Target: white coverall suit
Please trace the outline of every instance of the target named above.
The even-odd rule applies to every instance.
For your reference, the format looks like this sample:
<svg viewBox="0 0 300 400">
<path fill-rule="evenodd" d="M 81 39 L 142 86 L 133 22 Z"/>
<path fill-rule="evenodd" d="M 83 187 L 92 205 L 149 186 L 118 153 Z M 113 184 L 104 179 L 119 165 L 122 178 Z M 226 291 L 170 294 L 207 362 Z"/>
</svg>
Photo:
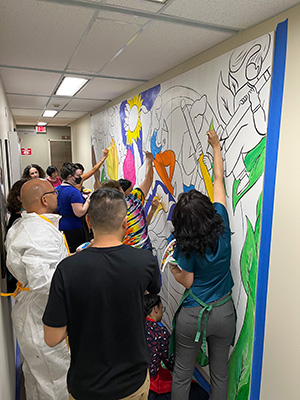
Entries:
<svg viewBox="0 0 300 400">
<path fill-rule="evenodd" d="M 63 237 L 57 228 L 60 216 L 55 214 L 42 214 L 49 219 L 53 224 L 34 213 L 23 212 L 21 217 L 8 231 L 6 242 L 7 256 L 7 266 L 10 271 L 23 286 L 31 290 L 18 292 L 12 312 L 12 316 L 15 332 L 21 352 L 24 358 L 23 367 L 25 382 L 26 396 L 27 400 L 65 400 L 69 399 L 66 380 L 70 361 L 69 351 L 65 341 L 53 348 L 49 347 L 44 341 L 42 317 L 47 303 L 51 280 L 58 263 L 69 255 Z"/>
</svg>

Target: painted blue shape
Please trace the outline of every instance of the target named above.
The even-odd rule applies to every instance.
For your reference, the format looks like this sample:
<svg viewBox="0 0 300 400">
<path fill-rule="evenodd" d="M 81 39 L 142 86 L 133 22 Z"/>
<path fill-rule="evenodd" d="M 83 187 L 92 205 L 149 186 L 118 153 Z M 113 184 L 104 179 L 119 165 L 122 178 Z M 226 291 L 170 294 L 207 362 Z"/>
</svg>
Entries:
<svg viewBox="0 0 300 400">
<path fill-rule="evenodd" d="M 153 154 L 153 158 L 155 158 L 155 156 L 161 152 L 161 150 L 162 146 L 158 147 L 156 144 L 157 135 L 157 131 L 155 129 L 153 133 L 153 134 L 150 140 L 151 152 Z"/>
<path fill-rule="evenodd" d="M 264 184 L 263 196 L 262 215 L 261 241 L 258 270 L 256 306 L 255 315 L 255 326 L 253 350 L 250 396 L 250 400 L 259 400 L 260 396 L 261 377 L 263 354 L 266 306 L 268 282 L 271 241 L 275 186 L 277 165 L 278 147 L 280 131 L 282 103 L 285 73 L 288 21 L 288 20 L 278 24 L 276 31 L 273 72 L 268 123 L 268 131 L 266 149 L 266 154 Z"/>
<path fill-rule="evenodd" d="M 185 193 L 189 192 L 190 190 L 195 189 L 195 186 L 191 184 L 190 186 L 187 186 L 183 184 L 183 189 Z"/>
<path fill-rule="evenodd" d="M 152 107 L 160 91 L 161 87 L 160 85 L 157 85 L 141 93 L 140 95 L 143 102 L 142 104 L 148 109 L 146 110 L 151 110 Z"/>
</svg>

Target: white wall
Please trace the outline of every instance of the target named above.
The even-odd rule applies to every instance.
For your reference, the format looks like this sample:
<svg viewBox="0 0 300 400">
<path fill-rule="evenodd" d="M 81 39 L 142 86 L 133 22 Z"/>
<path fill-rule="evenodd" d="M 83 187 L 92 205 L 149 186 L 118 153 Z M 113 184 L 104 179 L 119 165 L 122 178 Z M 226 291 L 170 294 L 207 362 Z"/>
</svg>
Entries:
<svg viewBox="0 0 300 400">
<path fill-rule="evenodd" d="M 78 162 L 82 164 L 85 168 L 85 172 L 89 171 L 92 167 L 91 154 L 91 142 L 90 117 L 88 113 L 87 115 L 82 118 L 71 125 L 72 139 L 72 148 L 73 162 Z M 93 179 L 91 178 L 84 182 L 84 187 L 88 188 L 93 189 Z"/>
<path fill-rule="evenodd" d="M 2 297 L 0 297 L 0 399 L 11 400 L 15 400 L 15 359 L 14 340 L 10 315 L 11 310 L 10 305 L 10 299 Z M 7 132 L 12 131 L 14 127 L 14 123 L 12 115 L 8 105 L 7 99 L 4 90 L 1 79 L 0 80 L 0 137 L 4 142 L 4 139 L 8 138 Z M 1 279 L 0 280 L 0 291 L 6 291 L 6 281 Z M 6 174 L 6 166 L 4 161 L 4 174 Z"/>
</svg>

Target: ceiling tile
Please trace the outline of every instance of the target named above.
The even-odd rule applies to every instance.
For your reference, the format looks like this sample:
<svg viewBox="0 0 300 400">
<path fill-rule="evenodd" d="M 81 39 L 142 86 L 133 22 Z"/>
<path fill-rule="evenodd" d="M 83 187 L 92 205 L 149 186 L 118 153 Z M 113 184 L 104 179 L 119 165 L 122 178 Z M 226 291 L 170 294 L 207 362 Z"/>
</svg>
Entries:
<svg viewBox="0 0 300 400">
<path fill-rule="evenodd" d="M 35 96 L 17 95 L 8 94 L 7 96 L 9 104 L 11 108 L 24 108 L 36 110 L 37 109 L 44 109 L 45 106 L 48 100 L 48 97 Z"/>
<path fill-rule="evenodd" d="M 104 20 L 97 20 L 88 34 L 77 53 L 70 63 L 69 67 L 74 70 L 87 71 L 97 71 L 119 51 L 132 37 L 141 27 L 137 25 L 120 23 Z"/>
<path fill-rule="evenodd" d="M 48 105 L 47 103 L 47 108 L 58 110 L 58 111 L 63 109 L 70 101 L 72 99 L 58 96 L 52 96 L 50 99 Z"/>
<path fill-rule="evenodd" d="M 103 78 L 95 78 L 80 92 L 79 97 L 82 98 L 96 99 L 111 100 L 121 95 L 126 92 L 127 92 L 143 83 L 141 80 L 141 82 L 126 80 L 115 79 Z"/>
<path fill-rule="evenodd" d="M 19 116 L 14 116 L 14 118 L 16 125 L 36 125 L 37 123 L 37 119 L 33 117 Z"/>
<path fill-rule="evenodd" d="M 62 111 L 58 113 L 58 118 L 65 118 L 74 119 L 78 119 L 87 114 L 85 113 L 87 112 L 78 112 L 66 111 Z"/>
<path fill-rule="evenodd" d="M 145 0 L 107 0 L 105 4 L 109 5 L 113 5 L 122 7 L 135 9 L 150 12 L 158 12 L 162 7 L 162 5 L 157 3 L 144 1 Z"/>
<path fill-rule="evenodd" d="M 42 72 L 9 68 L 0 68 L 0 72 L 1 78 L 3 82 L 6 93 L 30 94 L 39 95 L 51 95 L 60 78 L 60 74 Z"/>
<path fill-rule="evenodd" d="M 42 112 L 43 112 L 43 109 L 38 110 L 26 109 L 12 109 L 12 113 L 14 117 L 20 117 L 27 116 L 35 118 L 39 118 L 40 117 Z"/>
<path fill-rule="evenodd" d="M 115 21 L 121 23 L 133 24 L 136 25 L 141 26 L 147 23 L 149 19 L 133 15 L 124 14 L 116 12 L 102 11 L 99 13 L 98 20 L 104 19 L 102 20 L 110 20 Z"/>
<path fill-rule="evenodd" d="M 228 33 L 214 32 L 202 29 L 169 23 L 157 22 L 153 22 L 128 48 L 125 52 L 122 53 L 101 72 L 105 75 L 121 75 L 125 77 L 133 77 L 143 79 L 150 79 L 195 56 L 221 41 L 231 36 Z"/>
<path fill-rule="evenodd" d="M 71 100 L 67 107 L 64 109 L 67 111 L 83 111 L 87 113 L 92 111 L 102 106 L 107 103 L 107 101 L 91 100 L 85 100 L 73 99 L 75 100 Z"/>
<path fill-rule="evenodd" d="M 0 64 L 55 69 L 61 69 L 65 68 L 81 37 L 94 12 L 93 10 L 87 9 L 80 7 L 67 7 L 56 3 L 50 4 L 45 2 L 33 0 L 15 0 L 13 1 L 1 1 L 0 26 Z"/>
<path fill-rule="evenodd" d="M 285 10 L 299 4 L 299 0 L 286 0 L 282 1 L 266 0 L 262 1 L 244 0 L 228 0 L 224 1 L 216 0 L 181 0 L 170 3 L 163 12 L 163 13 L 184 18 L 197 20 L 204 22 L 244 29 L 257 24 L 262 21 L 276 15 Z"/>
</svg>

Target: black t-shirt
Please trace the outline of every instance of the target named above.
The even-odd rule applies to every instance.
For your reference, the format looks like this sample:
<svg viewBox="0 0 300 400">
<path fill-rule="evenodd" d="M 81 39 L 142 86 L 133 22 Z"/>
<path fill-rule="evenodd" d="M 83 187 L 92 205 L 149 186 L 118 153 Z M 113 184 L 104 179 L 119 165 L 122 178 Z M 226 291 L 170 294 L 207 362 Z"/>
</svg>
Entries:
<svg viewBox="0 0 300 400">
<path fill-rule="evenodd" d="M 68 374 L 68 386 L 73 397 L 77 400 L 92 400 L 96 399 L 115 400 L 129 395 L 135 392 L 144 382 L 149 358 L 144 331 L 143 301 L 145 289 L 152 293 L 158 293 L 160 288 L 158 264 L 154 256 L 147 250 L 138 249 L 122 244 L 123 245 L 107 248 L 88 248 L 77 254 L 63 260 L 58 266 L 52 281 L 48 302 L 43 319 L 44 324 L 51 327 L 60 327 L 67 326 L 71 352 L 71 364 Z"/>
</svg>

